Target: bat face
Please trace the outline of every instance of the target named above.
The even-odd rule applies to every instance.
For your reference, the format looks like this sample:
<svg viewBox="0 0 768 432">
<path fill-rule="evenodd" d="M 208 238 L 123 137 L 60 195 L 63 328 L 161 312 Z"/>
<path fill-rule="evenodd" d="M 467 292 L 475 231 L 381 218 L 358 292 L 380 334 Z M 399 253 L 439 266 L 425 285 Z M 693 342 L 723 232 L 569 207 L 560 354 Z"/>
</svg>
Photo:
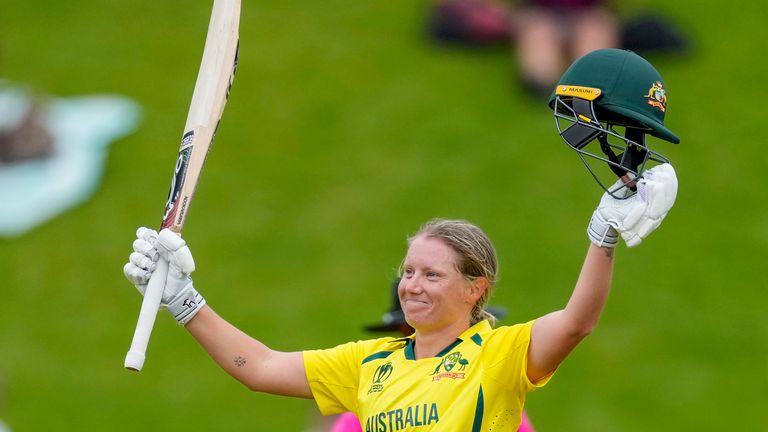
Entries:
<svg viewBox="0 0 768 432">
<path fill-rule="evenodd" d="M 178 233 L 182 228 L 200 173 L 217 131 L 223 110 L 231 90 L 238 64 L 239 42 L 237 27 L 239 22 L 239 0 L 216 0 L 220 7 L 215 4 L 205 48 L 174 170 L 160 228 L 168 228 Z"/>
</svg>

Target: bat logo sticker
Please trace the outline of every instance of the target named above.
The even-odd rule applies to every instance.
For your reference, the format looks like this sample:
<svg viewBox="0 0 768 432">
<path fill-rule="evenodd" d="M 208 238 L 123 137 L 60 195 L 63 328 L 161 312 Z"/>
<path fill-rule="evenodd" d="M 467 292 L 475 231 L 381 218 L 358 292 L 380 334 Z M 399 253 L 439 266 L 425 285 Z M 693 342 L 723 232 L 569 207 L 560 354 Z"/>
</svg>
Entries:
<svg viewBox="0 0 768 432">
<path fill-rule="evenodd" d="M 161 228 L 167 228 L 172 225 L 177 210 L 176 203 L 179 197 L 184 181 L 190 157 L 193 147 L 192 143 L 194 139 L 194 132 L 190 131 L 183 136 L 182 143 L 176 163 L 166 205 L 166 209 L 163 218 Z"/>
</svg>

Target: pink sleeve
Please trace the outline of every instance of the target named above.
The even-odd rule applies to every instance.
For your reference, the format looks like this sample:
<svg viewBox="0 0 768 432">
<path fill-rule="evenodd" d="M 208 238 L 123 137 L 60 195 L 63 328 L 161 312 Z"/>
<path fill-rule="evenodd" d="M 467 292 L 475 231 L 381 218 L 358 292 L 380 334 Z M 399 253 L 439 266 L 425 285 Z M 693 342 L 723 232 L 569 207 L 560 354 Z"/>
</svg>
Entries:
<svg viewBox="0 0 768 432">
<path fill-rule="evenodd" d="M 535 432 L 532 424 L 525 411 L 522 414 L 522 418 L 521 423 L 518 429 L 518 432 Z"/>
<path fill-rule="evenodd" d="M 362 432 L 361 424 L 357 418 L 354 414 L 355 413 L 347 412 L 340 415 L 337 420 L 332 427 L 331 432 Z"/>
</svg>

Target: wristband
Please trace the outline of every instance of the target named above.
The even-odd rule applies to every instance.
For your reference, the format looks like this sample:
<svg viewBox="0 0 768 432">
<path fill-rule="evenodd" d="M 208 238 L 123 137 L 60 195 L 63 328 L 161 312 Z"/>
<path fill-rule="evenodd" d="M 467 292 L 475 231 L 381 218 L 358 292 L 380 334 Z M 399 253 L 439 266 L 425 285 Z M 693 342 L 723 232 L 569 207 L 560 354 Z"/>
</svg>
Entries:
<svg viewBox="0 0 768 432">
<path fill-rule="evenodd" d="M 595 211 L 592 216 L 587 228 L 587 233 L 590 240 L 599 247 L 615 248 L 617 243 L 619 233 L 600 213 L 599 211 Z"/>
<path fill-rule="evenodd" d="M 205 299 L 196 291 L 191 282 L 190 282 L 175 296 L 165 305 L 179 325 L 184 325 L 189 322 L 206 303 Z"/>
</svg>

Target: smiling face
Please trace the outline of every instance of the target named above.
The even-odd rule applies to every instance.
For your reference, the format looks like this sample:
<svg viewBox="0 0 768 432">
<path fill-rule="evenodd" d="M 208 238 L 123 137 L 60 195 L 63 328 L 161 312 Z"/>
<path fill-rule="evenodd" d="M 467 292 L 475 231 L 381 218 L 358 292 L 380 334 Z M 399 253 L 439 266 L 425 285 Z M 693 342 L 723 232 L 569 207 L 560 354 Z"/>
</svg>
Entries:
<svg viewBox="0 0 768 432">
<path fill-rule="evenodd" d="M 473 306 L 479 297 L 471 282 L 460 273 L 457 267 L 458 254 L 441 239 L 420 235 L 412 240 L 402 266 L 402 276 L 398 289 L 399 298 L 407 322 L 418 331 L 428 331 L 454 325 L 460 322 L 468 327 Z"/>
</svg>

